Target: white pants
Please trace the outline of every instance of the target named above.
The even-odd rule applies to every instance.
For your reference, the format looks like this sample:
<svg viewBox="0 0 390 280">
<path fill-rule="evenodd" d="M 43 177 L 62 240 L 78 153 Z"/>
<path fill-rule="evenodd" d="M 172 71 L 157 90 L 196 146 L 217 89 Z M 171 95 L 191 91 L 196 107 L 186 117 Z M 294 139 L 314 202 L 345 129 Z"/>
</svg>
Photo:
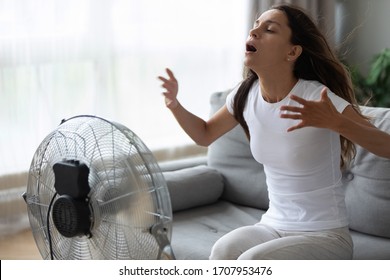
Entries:
<svg viewBox="0 0 390 280">
<path fill-rule="evenodd" d="M 353 248 L 353 244 L 348 227 L 321 231 L 312 232 L 280 231 L 261 224 L 251 226 L 247 226 L 236 229 L 220 238 L 214 245 L 211 252 L 210 259 L 229 260 L 235 259 L 250 260 L 278 260 L 311 260 L 315 259 L 332 260 L 352 259 Z"/>
</svg>

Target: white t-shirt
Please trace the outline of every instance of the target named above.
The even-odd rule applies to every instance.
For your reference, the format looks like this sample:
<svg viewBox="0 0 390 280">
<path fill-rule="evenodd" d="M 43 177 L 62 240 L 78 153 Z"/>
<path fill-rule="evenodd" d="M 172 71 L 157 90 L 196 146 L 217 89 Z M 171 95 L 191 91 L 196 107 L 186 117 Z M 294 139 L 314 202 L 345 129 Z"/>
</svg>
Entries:
<svg viewBox="0 0 390 280">
<path fill-rule="evenodd" d="M 259 83 L 255 82 L 249 93 L 246 106 L 243 114 L 248 126 L 250 134 L 250 148 L 255 159 L 264 165 L 270 202 L 268 211 L 263 215 L 260 222 L 281 230 L 312 231 L 343 227 L 348 225 L 344 193 L 341 183 L 340 156 L 341 150 L 339 134 L 327 129 L 308 127 L 290 132 L 286 132 L 288 128 L 297 124 L 298 120 L 280 118 L 280 106 L 285 105 L 301 106 L 296 102 L 287 97 L 276 103 L 269 103 L 264 100 L 260 91 Z M 300 79 L 290 93 L 308 100 L 319 100 L 321 91 L 325 86 L 316 81 L 309 81 Z M 343 111 L 349 103 L 328 90 L 328 96 L 339 112 Z M 226 103 L 229 111 L 233 115 L 233 104 L 237 88 L 228 95 Z"/>
</svg>

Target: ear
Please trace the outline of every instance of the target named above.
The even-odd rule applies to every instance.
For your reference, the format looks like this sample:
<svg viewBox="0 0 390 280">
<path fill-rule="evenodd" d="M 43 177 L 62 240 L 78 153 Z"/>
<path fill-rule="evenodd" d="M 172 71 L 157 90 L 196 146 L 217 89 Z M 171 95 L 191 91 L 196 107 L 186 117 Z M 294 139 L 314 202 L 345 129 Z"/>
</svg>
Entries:
<svg viewBox="0 0 390 280">
<path fill-rule="evenodd" d="M 287 60 L 289 61 L 293 61 L 297 60 L 300 55 L 301 55 L 302 51 L 302 47 L 299 45 L 293 45 L 290 51 L 287 56 Z"/>
</svg>

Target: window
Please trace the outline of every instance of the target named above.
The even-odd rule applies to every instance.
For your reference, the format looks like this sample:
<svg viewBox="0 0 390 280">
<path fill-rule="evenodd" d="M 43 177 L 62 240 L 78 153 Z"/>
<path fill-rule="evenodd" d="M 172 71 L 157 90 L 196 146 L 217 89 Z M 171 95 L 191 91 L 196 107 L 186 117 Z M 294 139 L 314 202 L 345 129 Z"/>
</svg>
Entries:
<svg viewBox="0 0 390 280">
<path fill-rule="evenodd" d="M 124 124 L 136 133 L 151 150 L 188 144 L 192 141 L 183 133 L 164 105 L 158 75 L 164 74 L 165 67 L 171 67 L 179 81 L 179 96 L 182 104 L 201 117 L 207 118 L 209 110 L 209 97 L 212 92 L 225 90 L 234 86 L 240 81 L 242 74 L 242 61 L 247 31 L 247 20 L 249 1 L 219 0 L 199 0 L 195 1 L 163 0 L 140 1 L 136 0 L 70 0 L 66 1 L 54 0 L 25 1 L 21 0 L 0 0 L 0 129 L 0 175 L 28 169 L 35 150 L 46 135 L 56 128 L 60 121 L 81 114 L 97 115 Z"/>
</svg>

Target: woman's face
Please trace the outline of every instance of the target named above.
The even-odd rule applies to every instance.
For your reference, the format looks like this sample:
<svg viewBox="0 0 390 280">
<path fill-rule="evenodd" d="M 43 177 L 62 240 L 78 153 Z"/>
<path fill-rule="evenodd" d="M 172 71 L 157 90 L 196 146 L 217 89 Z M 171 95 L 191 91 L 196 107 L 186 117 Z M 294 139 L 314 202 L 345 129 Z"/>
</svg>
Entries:
<svg viewBox="0 0 390 280">
<path fill-rule="evenodd" d="M 258 71 L 269 70 L 273 68 L 278 69 L 278 67 L 289 65 L 294 59 L 293 55 L 294 47 L 291 43 L 290 40 L 292 33 L 288 23 L 287 17 L 283 11 L 272 9 L 265 12 L 255 21 L 254 26 L 250 31 L 246 44 L 246 48 L 244 64 L 257 73 Z"/>
</svg>

